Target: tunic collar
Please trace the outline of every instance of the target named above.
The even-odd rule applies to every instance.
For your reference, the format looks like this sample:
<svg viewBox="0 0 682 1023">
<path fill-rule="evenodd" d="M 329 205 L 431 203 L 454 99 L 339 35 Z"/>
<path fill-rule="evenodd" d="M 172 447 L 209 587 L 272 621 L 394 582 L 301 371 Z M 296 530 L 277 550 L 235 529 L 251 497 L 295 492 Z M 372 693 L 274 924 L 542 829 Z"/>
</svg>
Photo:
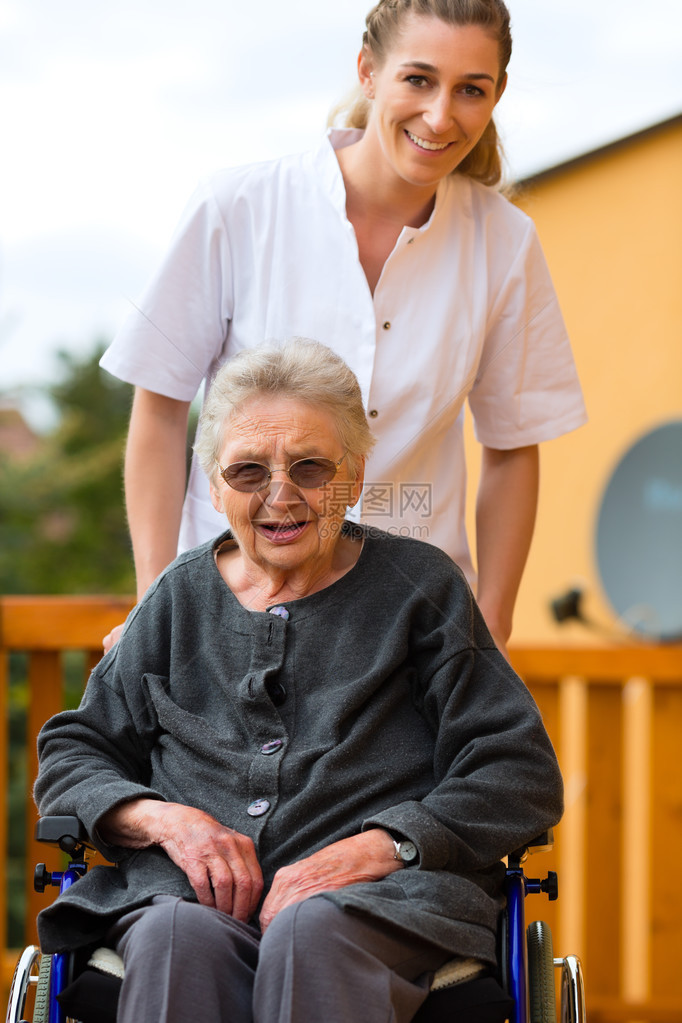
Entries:
<svg viewBox="0 0 682 1023">
<path fill-rule="evenodd" d="M 346 196 L 345 185 L 338 160 L 335 155 L 337 151 L 360 140 L 365 132 L 361 129 L 349 128 L 329 128 L 323 142 L 312 155 L 314 171 L 321 181 L 324 189 L 329 196 L 340 217 L 346 222 Z M 462 175 L 449 175 L 439 183 L 436 194 L 434 209 L 428 221 L 418 229 L 406 227 L 402 229 L 417 234 L 425 233 L 443 216 L 449 198 L 453 193 L 456 179 L 461 179 Z"/>
</svg>

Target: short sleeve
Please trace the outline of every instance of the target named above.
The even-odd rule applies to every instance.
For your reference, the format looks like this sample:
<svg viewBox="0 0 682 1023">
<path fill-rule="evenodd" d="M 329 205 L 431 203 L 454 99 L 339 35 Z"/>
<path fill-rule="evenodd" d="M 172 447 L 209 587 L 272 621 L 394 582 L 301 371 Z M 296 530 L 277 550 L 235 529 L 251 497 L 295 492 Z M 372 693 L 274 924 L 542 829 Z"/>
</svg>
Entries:
<svg viewBox="0 0 682 1023">
<path fill-rule="evenodd" d="M 127 382 L 179 400 L 192 400 L 213 363 L 220 358 L 226 340 L 233 307 L 232 280 L 232 263 L 230 243 L 215 196 L 209 183 L 204 183 L 194 192 L 177 227 L 165 258 L 136 307 L 130 314 L 102 358 L 101 366 L 113 375 Z"/>
<path fill-rule="evenodd" d="M 508 449 L 537 443 L 557 437 L 582 425 L 586 419 L 585 407 L 569 340 L 546 262 L 533 223 L 525 217 L 523 233 L 513 260 L 499 287 L 491 294 L 482 356 L 469 400 L 473 415 L 477 439 L 486 446 L 499 449 Z"/>
</svg>

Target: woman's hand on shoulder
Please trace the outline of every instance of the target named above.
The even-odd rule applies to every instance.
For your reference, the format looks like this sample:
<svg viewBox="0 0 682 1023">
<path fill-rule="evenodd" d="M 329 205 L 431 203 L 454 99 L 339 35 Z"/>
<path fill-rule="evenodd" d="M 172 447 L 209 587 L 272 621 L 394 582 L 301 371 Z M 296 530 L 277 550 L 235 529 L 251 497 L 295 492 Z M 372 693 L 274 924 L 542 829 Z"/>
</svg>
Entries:
<svg viewBox="0 0 682 1023">
<path fill-rule="evenodd" d="M 312 855 L 278 870 L 260 913 L 260 923 L 263 933 L 278 913 L 289 905 L 326 891 L 335 890 L 355 883 L 379 880 L 404 866 L 394 857 L 395 847 L 389 834 L 379 827 L 328 845 Z"/>
<path fill-rule="evenodd" d="M 118 641 L 123 631 L 124 625 L 126 623 L 121 623 L 113 628 L 103 639 L 102 642 L 104 654 L 108 653 Z"/>
<path fill-rule="evenodd" d="M 139 799 L 115 808 L 100 821 L 98 829 L 104 840 L 136 849 L 158 844 L 185 873 L 201 904 L 219 909 L 239 920 L 248 921 L 255 912 L 263 890 L 263 880 L 253 841 L 249 837 L 222 825 L 207 813 L 193 807 L 149 799 Z"/>
</svg>

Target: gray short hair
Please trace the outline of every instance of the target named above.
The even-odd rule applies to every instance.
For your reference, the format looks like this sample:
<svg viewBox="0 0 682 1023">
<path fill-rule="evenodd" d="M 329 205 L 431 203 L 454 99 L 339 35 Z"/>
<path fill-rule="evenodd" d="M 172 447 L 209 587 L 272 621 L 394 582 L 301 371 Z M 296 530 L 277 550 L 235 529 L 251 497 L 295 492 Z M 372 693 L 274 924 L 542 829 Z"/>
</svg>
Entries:
<svg viewBox="0 0 682 1023">
<path fill-rule="evenodd" d="M 252 398 L 270 395 L 294 399 L 330 413 L 334 419 L 351 468 L 356 470 L 361 459 L 369 454 L 375 442 L 367 421 L 357 378 L 341 357 L 325 345 L 307 338 L 295 337 L 281 343 L 269 343 L 243 350 L 224 364 L 215 377 L 203 406 L 195 450 L 201 466 L 209 479 L 214 479 L 217 460 L 225 438 L 227 420 Z"/>
</svg>

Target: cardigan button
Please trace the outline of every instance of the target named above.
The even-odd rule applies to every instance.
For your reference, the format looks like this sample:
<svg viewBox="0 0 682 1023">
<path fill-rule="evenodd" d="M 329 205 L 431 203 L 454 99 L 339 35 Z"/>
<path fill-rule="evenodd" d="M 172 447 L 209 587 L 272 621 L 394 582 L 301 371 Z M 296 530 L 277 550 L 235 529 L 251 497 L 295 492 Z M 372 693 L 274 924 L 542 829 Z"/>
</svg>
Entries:
<svg viewBox="0 0 682 1023">
<path fill-rule="evenodd" d="M 287 695 L 287 691 L 284 685 L 277 681 L 268 681 L 265 685 L 266 690 L 274 706 L 277 707 L 281 706 L 286 701 Z"/>
<path fill-rule="evenodd" d="M 283 740 L 279 739 L 275 739 L 263 744 L 260 749 L 260 753 L 263 755 L 271 755 L 278 751 L 283 746 Z"/>
<path fill-rule="evenodd" d="M 247 809 L 247 814 L 252 817 L 258 817 L 264 815 L 270 808 L 270 801 L 264 798 L 256 800 L 249 805 Z"/>
<path fill-rule="evenodd" d="M 285 620 L 288 620 L 290 616 L 289 610 L 283 606 L 279 605 L 273 607 L 269 609 L 269 613 L 276 616 L 280 617 Z"/>
<path fill-rule="evenodd" d="M 373 409 L 369 411 L 369 415 L 371 418 L 375 418 L 379 415 L 378 410 L 374 409 Z"/>
<path fill-rule="evenodd" d="M 384 330 L 389 330 L 391 327 L 391 322 L 389 321 L 385 321 L 382 326 Z"/>
</svg>

